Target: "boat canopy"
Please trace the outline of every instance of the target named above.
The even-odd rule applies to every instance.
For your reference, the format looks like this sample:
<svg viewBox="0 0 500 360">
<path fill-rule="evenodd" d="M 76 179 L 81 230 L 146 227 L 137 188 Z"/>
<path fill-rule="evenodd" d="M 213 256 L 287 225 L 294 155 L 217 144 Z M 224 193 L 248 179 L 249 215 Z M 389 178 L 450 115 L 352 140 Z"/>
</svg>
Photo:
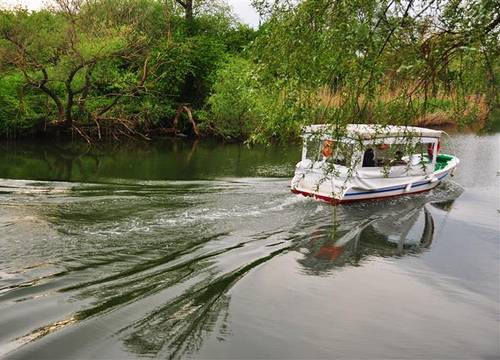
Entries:
<svg viewBox="0 0 500 360">
<path fill-rule="evenodd" d="M 418 127 L 412 126 L 378 125 L 380 124 L 348 124 L 346 127 L 346 132 L 345 137 L 350 138 L 367 140 L 380 138 L 414 136 L 420 137 L 439 138 L 441 137 L 442 131 Z M 335 132 L 335 125 L 327 124 L 318 124 L 303 127 L 304 136 L 309 136 L 315 134 L 323 134 L 327 137 Z"/>
</svg>

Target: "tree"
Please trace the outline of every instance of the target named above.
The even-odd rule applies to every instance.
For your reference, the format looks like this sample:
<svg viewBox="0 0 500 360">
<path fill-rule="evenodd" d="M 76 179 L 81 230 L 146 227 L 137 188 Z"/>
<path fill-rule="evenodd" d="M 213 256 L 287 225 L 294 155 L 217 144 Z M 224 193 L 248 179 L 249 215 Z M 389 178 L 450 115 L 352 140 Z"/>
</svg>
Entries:
<svg viewBox="0 0 500 360">
<path fill-rule="evenodd" d="M 266 19 L 250 49 L 249 56 L 253 64 L 253 75 L 258 81 L 241 88 L 242 92 L 268 94 L 274 101 L 265 100 L 269 107 L 264 118 L 256 116 L 260 123 L 252 138 L 264 139 L 297 133 L 301 126 L 311 123 L 332 122 L 340 125 L 352 122 L 374 122 L 412 124 L 430 121 L 434 123 L 456 121 L 464 122 L 479 118 L 478 112 L 486 93 L 491 100 L 498 95 L 498 81 L 495 76 L 498 69 L 499 16 L 493 1 L 486 0 L 466 1 L 407 0 L 403 1 L 357 0 L 352 1 L 306 0 L 299 2 L 283 0 L 254 0 L 262 16 Z M 431 112 L 438 114 L 437 120 L 428 120 Z M 489 110 L 493 109 L 498 101 L 489 101 Z M 219 100 L 223 94 L 217 94 Z"/>
<path fill-rule="evenodd" d="M 25 79 L 23 88 L 42 92 L 53 101 L 56 111 L 58 123 L 68 128 L 73 126 L 75 112 L 77 108 L 80 115 L 91 115 L 96 121 L 115 106 L 124 95 L 137 93 L 143 87 L 149 73 L 149 57 L 147 40 L 137 28 L 142 18 L 138 17 L 124 24 L 116 12 L 120 11 L 120 7 L 114 7 L 114 13 L 107 12 L 118 2 L 111 0 L 107 1 L 108 7 L 102 6 L 106 1 L 98 3 L 84 1 L 58 0 L 54 9 L 30 13 L 25 10 L 19 9 L 13 12 L 5 11 L 1 12 L 0 35 L 2 42 L 2 61 L 4 66 L 21 71 Z M 119 92 L 109 92 L 101 94 L 100 106 L 96 107 L 95 94 L 90 91 L 95 90 L 101 80 L 92 75 L 96 72 L 102 72 L 103 68 L 114 68 L 124 62 L 128 63 L 130 71 L 121 80 L 115 77 L 116 84 L 114 91 L 119 87 Z M 94 107 L 91 114 L 87 105 L 90 95 L 94 95 Z M 112 26 L 102 27 L 105 18 Z"/>
<path fill-rule="evenodd" d="M 39 11 L 31 12 L 21 9 L 0 11 L 0 71 L 2 75 L 0 91 L 0 133 L 17 124 L 21 128 L 63 126 L 83 134 L 88 140 L 90 132 L 101 138 L 101 129 L 114 136 L 122 132 L 129 134 L 136 130 L 147 132 L 151 128 L 171 125 L 179 105 L 183 108 L 187 102 L 194 109 L 202 109 L 211 90 L 216 69 L 229 53 L 237 54 L 253 39 L 255 31 L 237 23 L 227 6 L 222 1 L 130 0 L 55 0 L 54 6 Z"/>
</svg>

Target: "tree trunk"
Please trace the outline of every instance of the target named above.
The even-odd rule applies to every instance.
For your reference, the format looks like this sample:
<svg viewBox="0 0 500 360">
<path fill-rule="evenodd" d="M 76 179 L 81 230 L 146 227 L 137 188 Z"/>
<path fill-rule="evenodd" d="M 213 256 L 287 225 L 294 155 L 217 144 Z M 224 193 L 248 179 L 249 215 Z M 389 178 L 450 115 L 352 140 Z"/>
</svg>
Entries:
<svg viewBox="0 0 500 360">
<path fill-rule="evenodd" d="M 58 122 L 63 122 L 64 120 L 64 107 L 61 101 L 57 95 L 50 89 L 45 86 L 46 85 L 41 85 L 39 88 L 51 98 L 54 102 L 56 104 L 58 116 Z"/>
<path fill-rule="evenodd" d="M 68 97 L 66 106 L 65 113 L 64 126 L 67 128 L 71 128 L 73 124 L 72 110 L 73 104 L 73 95 L 72 93 L 68 93 Z"/>
<path fill-rule="evenodd" d="M 193 4 L 193 0 L 176 0 L 176 2 L 182 6 L 184 8 L 185 12 L 185 17 L 188 35 L 193 35 L 194 31 L 194 23 Z"/>
<path fill-rule="evenodd" d="M 69 128 L 71 128 L 73 124 L 72 110 L 74 99 L 74 95 L 72 90 L 71 83 L 75 72 L 77 71 L 73 71 L 70 75 L 70 76 L 65 82 L 67 94 L 67 98 L 65 112 L 64 127 Z"/>
<path fill-rule="evenodd" d="M 173 127 L 176 134 L 178 133 L 178 129 L 177 129 L 182 112 L 186 112 L 187 115 L 190 123 L 191 123 L 194 135 L 198 138 L 200 135 L 199 131 L 196 124 L 194 120 L 190 109 L 187 105 L 188 104 L 180 104 L 177 109 L 176 114 L 173 121 Z"/>
<path fill-rule="evenodd" d="M 187 27 L 187 31 L 188 35 L 193 35 L 194 33 L 194 24 L 193 5 L 193 0 L 185 0 L 186 7 L 185 8 L 185 16 Z"/>
<path fill-rule="evenodd" d="M 197 98 L 195 91 L 195 79 L 193 75 L 189 72 L 185 77 L 180 101 L 188 103 L 194 103 Z M 195 33 L 193 6 L 193 0 L 174 0 L 183 7 L 185 12 L 186 30 L 188 36 L 193 36 Z"/>
</svg>

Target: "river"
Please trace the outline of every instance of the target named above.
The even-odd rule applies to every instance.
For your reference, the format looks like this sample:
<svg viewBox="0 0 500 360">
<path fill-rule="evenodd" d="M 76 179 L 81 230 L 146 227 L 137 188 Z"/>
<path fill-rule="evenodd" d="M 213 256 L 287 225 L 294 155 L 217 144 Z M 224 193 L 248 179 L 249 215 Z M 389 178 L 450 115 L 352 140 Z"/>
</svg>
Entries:
<svg viewBox="0 0 500 360">
<path fill-rule="evenodd" d="M 298 146 L 259 148 L 209 142 L 163 141 L 89 147 L 84 144 L 33 142 L 0 143 L 0 357 L 16 359 L 147 358 L 347 358 L 415 358 L 491 359 L 499 357 L 500 237 L 499 221 L 500 135 L 457 134 L 453 136 L 461 163 L 455 177 L 426 194 L 335 207 L 289 193 L 289 181 L 300 155 Z"/>
</svg>

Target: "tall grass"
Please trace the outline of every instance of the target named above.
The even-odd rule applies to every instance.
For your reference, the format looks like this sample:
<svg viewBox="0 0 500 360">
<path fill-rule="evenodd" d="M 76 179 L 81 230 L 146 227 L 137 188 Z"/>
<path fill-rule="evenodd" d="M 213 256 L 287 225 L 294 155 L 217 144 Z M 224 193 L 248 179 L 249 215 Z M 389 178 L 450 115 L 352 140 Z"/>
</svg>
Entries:
<svg viewBox="0 0 500 360">
<path fill-rule="evenodd" d="M 455 90 L 447 91 L 439 91 L 435 96 L 426 98 L 424 92 L 416 92 L 410 95 L 407 90 L 400 88 L 395 89 L 381 89 L 373 100 L 369 101 L 362 94 L 357 98 L 358 108 L 368 108 L 368 117 L 376 121 L 381 121 L 375 117 L 388 116 L 387 112 L 391 112 L 397 108 L 402 111 L 401 107 L 410 108 L 405 113 L 411 116 L 405 122 L 413 125 L 434 127 L 442 126 L 473 127 L 478 130 L 484 127 L 490 114 L 490 110 L 484 94 L 477 94 L 462 96 Z M 326 87 L 322 87 L 317 91 L 318 105 L 327 108 L 340 108 L 347 102 L 350 95 L 341 88 L 333 91 Z"/>
</svg>

